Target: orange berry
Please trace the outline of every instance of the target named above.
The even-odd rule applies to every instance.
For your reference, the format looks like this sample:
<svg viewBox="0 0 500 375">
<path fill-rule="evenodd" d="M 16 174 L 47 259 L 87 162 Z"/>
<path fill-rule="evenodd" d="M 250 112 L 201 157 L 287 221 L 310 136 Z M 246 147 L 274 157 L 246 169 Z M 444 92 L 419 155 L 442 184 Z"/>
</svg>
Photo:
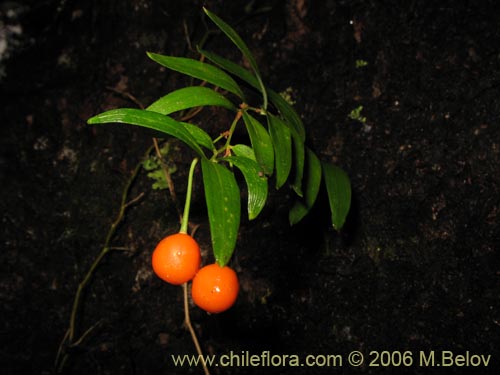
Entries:
<svg viewBox="0 0 500 375">
<path fill-rule="evenodd" d="M 200 249 L 198 244 L 190 235 L 183 233 L 179 233 L 165 237 L 157 246 L 152 255 L 152 267 L 157 276 L 163 280 L 171 284 L 178 285 L 182 284 L 192 279 L 199 269 L 201 260 Z"/>
<path fill-rule="evenodd" d="M 219 313 L 228 309 L 235 303 L 239 290 L 239 282 L 235 271 L 227 266 L 221 267 L 217 264 L 210 264 L 200 269 L 193 280 L 191 292 L 193 301 L 200 308 L 210 313 Z"/>
</svg>

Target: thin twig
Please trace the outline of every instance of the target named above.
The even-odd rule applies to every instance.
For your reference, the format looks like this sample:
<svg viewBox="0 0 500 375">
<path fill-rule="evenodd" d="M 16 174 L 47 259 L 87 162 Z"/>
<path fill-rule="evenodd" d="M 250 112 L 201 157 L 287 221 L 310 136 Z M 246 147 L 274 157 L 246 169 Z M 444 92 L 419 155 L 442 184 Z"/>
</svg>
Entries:
<svg viewBox="0 0 500 375">
<path fill-rule="evenodd" d="M 167 166 L 164 161 L 159 147 L 158 138 L 154 137 L 152 139 L 155 151 L 161 165 L 168 187 L 169 191 L 178 214 L 179 218 L 181 218 L 182 214 L 178 204 L 176 193 L 172 178 Z M 116 93 L 130 100 L 137 105 L 140 109 L 144 109 L 146 107 L 134 96 L 126 91 L 119 90 L 115 88 L 107 86 L 107 89 Z M 200 108 L 194 108 L 190 111 L 183 117 L 178 121 L 186 121 L 191 118 L 195 116 L 203 108 L 199 107 Z"/>
<path fill-rule="evenodd" d="M 60 360 L 61 356 L 63 355 L 65 344 L 68 338 L 69 334 L 69 329 L 67 329 L 63 338 L 58 348 L 54 365 L 54 367 L 58 373 L 61 371 L 64 366 L 65 359 L 61 361 Z M 64 359 L 68 356 L 64 355 Z"/>
<path fill-rule="evenodd" d="M 108 86 L 105 88 L 125 97 L 126 98 L 130 100 L 134 103 L 140 108 L 143 109 L 145 108 L 143 104 L 134 96 L 128 92 L 124 91 Z"/>
<path fill-rule="evenodd" d="M 78 340 L 74 342 L 71 346 L 73 347 L 77 347 L 82 344 L 86 337 L 90 335 L 90 333 L 102 322 L 100 321 L 99 321 L 85 331 Z"/>
<path fill-rule="evenodd" d="M 179 206 L 175 190 L 175 186 L 172 178 L 167 166 L 162 157 L 157 138 L 153 138 L 153 143 L 156 154 L 161 166 L 165 179 L 167 183 L 170 195 L 173 202 L 179 218 L 179 223 L 182 219 L 182 212 Z"/>
<path fill-rule="evenodd" d="M 116 247 L 112 246 L 114 247 L 110 247 L 110 250 L 117 251 L 122 251 L 124 252 L 131 251 L 133 250 L 127 247 Z"/>
<path fill-rule="evenodd" d="M 184 321 L 185 325 L 188 329 L 191 335 L 192 340 L 195 346 L 197 352 L 202 364 L 205 375 L 211 375 L 208 368 L 200 345 L 195 331 L 193 327 L 191 322 L 189 310 L 188 295 L 188 286 L 186 282 L 181 286 L 183 287 L 184 301 Z"/>
<path fill-rule="evenodd" d="M 186 42 L 188 46 L 189 50 L 193 51 L 194 53 L 194 50 L 191 43 L 191 39 L 190 37 L 188 28 L 187 23 L 185 19 L 183 19 L 183 27 L 185 35 Z"/>
<path fill-rule="evenodd" d="M 127 208 L 132 205 L 138 201 L 144 196 L 144 192 L 141 192 L 138 196 L 129 201 L 129 202 L 125 204 L 125 208 Z"/>
<path fill-rule="evenodd" d="M 190 227 L 190 232 L 192 237 L 194 237 L 197 230 L 199 229 L 200 225 L 201 224 L 193 224 L 189 223 Z"/>
<path fill-rule="evenodd" d="M 203 108 L 204 107 L 194 107 L 185 115 L 180 118 L 179 121 L 187 121 L 199 114 Z M 203 86 L 203 84 L 200 84 L 200 86 Z"/>
<path fill-rule="evenodd" d="M 122 193 L 119 212 L 116 218 L 112 224 L 106 236 L 104 244 L 99 254 L 94 261 L 78 286 L 74 299 L 70 316 L 69 327 L 64 336 L 59 346 L 56 358 L 55 368 L 57 372 L 61 372 L 67 362 L 69 354 L 65 352 L 65 347 L 80 345 L 95 327 L 95 325 L 88 329 L 76 340 L 76 326 L 77 316 L 81 302 L 83 292 L 92 278 L 96 269 L 107 254 L 113 249 L 110 244 L 115 234 L 117 229 L 124 218 L 127 207 L 138 201 L 144 194 L 142 193 L 132 200 L 128 201 L 128 195 L 133 184 L 142 166 L 142 162 L 138 162 L 125 186 Z M 150 147 L 145 155 L 148 155 L 151 151 Z M 62 360 L 60 355 L 63 355 Z"/>
</svg>

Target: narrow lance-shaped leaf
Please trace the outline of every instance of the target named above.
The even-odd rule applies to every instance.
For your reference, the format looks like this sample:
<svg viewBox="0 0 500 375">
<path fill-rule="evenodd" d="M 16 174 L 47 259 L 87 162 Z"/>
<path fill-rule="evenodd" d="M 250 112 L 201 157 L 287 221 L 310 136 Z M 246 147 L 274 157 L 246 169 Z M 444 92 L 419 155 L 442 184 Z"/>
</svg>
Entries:
<svg viewBox="0 0 500 375">
<path fill-rule="evenodd" d="M 182 121 L 183 126 L 188 130 L 191 135 L 199 145 L 204 147 L 210 150 L 211 151 L 215 151 L 215 147 L 210 136 L 202 129 L 195 125 L 189 123 L 183 122 Z"/>
<path fill-rule="evenodd" d="M 168 56 L 147 52 L 149 57 L 156 62 L 170 69 L 210 83 L 234 94 L 244 100 L 244 95 L 240 88 L 233 78 L 220 69 L 212 65 L 188 58 Z"/>
<path fill-rule="evenodd" d="M 254 150 L 257 161 L 266 175 L 272 175 L 274 167 L 274 152 L 271 138 L 263 125 L 245 111 L 243 113 L 243 118 L 248 134 L 249 134 L 251 143 Z"/>
<path fill-rule="evenodd" d="M 198 49 L 199 52 L 212 62 L 233 75 L 239 78 L 253 87 L 258 90 L 260 89 L 260 84 L 256 77 L 250 72 L 246 69 L 239 65 L 225 58 L 210 51 L 207 51 L 202 49 Z"/>
<path fill-rule="evenodd" d="M 282 115 L 285 121 L 291 125 L 291 126 L 297 133 L 302 142 L 305 140 L 305 129 L 301 119 L 292 106 L 278 93 L 268 88 L 267 87 L 267 92 L 272 103 Z M 244 81 L 254 88 L 259 89 L 259 81 L 250 72 L 239 65 L 221 56 L 209 51 L 201 50 L 198 51 L 205 56 L 209 60 L 228 72 Z"/>
<path fill-rule="evenodd" d="M 279 111 L 285 120 L 287 122 L 291 125 L 300 137 L 301 140 L 304 141 L 306 136 L 305 129 L 301 119 L 292 106 L 279 94 L 271 90 L 269 90 L 270 99 L 273 104 Z"/>
<path fill-rule="evenodd" d="M 293 127 L 289 127 L 291 134 L 292 138 L 292 142 L 294 153 L 294 163 L 293 161 L 294 169 L 294 179 L 292 183 L 292 187 L 296 194 L 303 198 L 303 193 L 302 188 L 304 171 L 305 157 L 305 145 L 301 138 Z M 289 123 L 283 122 L 287 125 Z"/>
<path fill-rule="evenodd" d="M 292 184 L 292 188 L 299 196 L 303 197 L 302 184 L 305 154 L 304 150 L 305 130 L 301 120 L 291 105 L 284 100 L 280 95 L 272 90 L 268 89 L 269 96 L 271 101 L 276 107 L 283 117 L 284 122 L 289 128 L 292 136 L 294 155 L 294 180 Z M 237 64 L 209 51 L 199 50 L 204 55 L 211 61 L 218 65 L 222 68 L 241 79 L 253 87 L 257 89 L 259 88 L 257 79 L 249 72 Z"/>
<path fill-rule="evenodd" d="M 263 106 L 266 110 L 268 101 L 266 89 L 263 83 L 256 61 L 245 42 L 241 38 L 233 28 L 220 18 L 216 15 L 204 8 L 204 10 L 207 15 L 219 28 L 240 50 L 248 61 L 257 79 L 259 84 L 259 88 L 263 96 Z"/>
<path fill-rule="evenodd" d="M 240 213 L 241 209 L 240 200 L 240 191 L 233 173 L 223 166 L 207 159 L 202 159 L 202 169 L 206 203 L 208 212 L 213 250 L 216 262 L 221 266 L 225 266 L 230 259 L 235 248 L 240 221 Z"/>
<path fill-rule="evenodd" d="M 256 161 L 255 153 L 253 149 L 250 147 L 246 145 L 242 144 L 237 144 L 232 146 L 231 145 L 231 150 L 236 156 L 240 156 L 248 158 L 254 161 Z"/>
<path fill-rule="evenodd" d="M 323 173 L 331 210 L 332 224 L 335 229 L 339 230 L 343 227 L 351 205 L 351 187 L 348 175 L 340 168 L 328 163 L 322 163 L 323 169 Z"/>
<path fill-rule="evenodd" d="M 235 110 L 235 106 L 225 97 L 219 93 L 209 88 L 201 86 L 193 86 L 184 88 L 174 91 L 159 99 L 146 108 L 147 110 L 157 112 L 166 115 L 189 108 L 205 106 L 220 106 L 231 110 Z"/>
<path fill-rule="evenodd" d="M 296 201 L 289 213 L 289 220 L 291 225 L 298 223 L 311 209 L 315 202 L 319 191 L 321 180 L 321 162 L 314 153 L 308 148 L 306 148 L 306 159 L 307 163 L 304 199 Z"/>
<path fill-rule="evenodd" d="M 303 196 L 302 186 L 304 170 L 305 158 L 305 151 L 304 144 L 299 138 L 296 132 L 292 132 L 294 150 L 295 160 L 295 176 L 294 181 L 292 187 L 299 196 Z"/>
<path fill-rule="evenodd" d="M 201 156 L 205 157 L 203 150 L 201 149 L 196 140 L 181 122 L 176 121 L 169 117 L 155 112 L 137 109 L 122 108 L 108 111 L 93 117 L 88 120 L 88 124 L 119 123 L 124 123 L 143 127 L 155 130 L 174 137 L 184 142 Z"/>
<path fill-rule="evenodd" d="M 269 132 L 274 146 L 275 156 L 276 184 L 276 188 L 279 189 L 286 181 L 290 173 L 292 162 L 292 154 L 291 133 L 288 127 L 284 124 L 282 120 L 268 113 L 267 118 L 268 118 Z"/>
<path fill-rule="evenodd" d="M 248 196 L 248 211 L 249 219 L 252 220 L 256 218 L 263 208 L 267 200 L 268 190 L 267 178 L 263 176 L 259 166 L 255 161 L 245 157 L 233 156 L 224 158 L 224 159 L 235 165 L 242 173 L 247 184 Z"/>
</svg>

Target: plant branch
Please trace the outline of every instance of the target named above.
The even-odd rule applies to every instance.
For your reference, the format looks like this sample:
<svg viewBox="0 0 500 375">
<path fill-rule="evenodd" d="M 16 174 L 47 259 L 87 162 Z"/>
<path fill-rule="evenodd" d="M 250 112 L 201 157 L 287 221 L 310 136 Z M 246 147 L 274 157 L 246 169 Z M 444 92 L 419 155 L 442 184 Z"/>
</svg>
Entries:
<svg viewBox="0 0 500 375">
<path fill-rule="evenodd" d="M 157 138 L 153 138 L 153 144 L 155 149 L 156 155 L 161 165 L 168 187 L 170 195 L 175 207 L 179 217 L 180 221 L 182 217 L 182 214 L 178 204 L 177 196 L 175 191 L 175 187 L 170 173 L 166 164 L 163 159 L 159 146 Z"/>
<path fill-rule="evenodd" d="M 145 108 L 143 104 L 134 96 L 128 92 L 124 91 L 108 86 L 105 88 L 116 93 L 128 99 L 137 105 L 140 109 L 144 109 Z"/>
<path fill-rule="evenodd" d="M 129 206 L 137 202 L 144 194 L 142 193 L 132 200 L 128 201 L 128 197 L 131 187 L 135 180 L 143 164 L 139 162 L 134 169 L 127 182 L 122 192 L 120 207 L 117 217 L 112 223 L 106 236 L 104 244 L 99 254 L 92 264 L 82 280 L 79 284 L 73 302 L 70 316 L 69 327 L 62 340 L 58 349 L 55 366 L 57 372 L 61 372 L 68 358 L 68 353 L 65 353 L 65 347 L 79 345 L 90 333 L 95 327 L 95 325 L 88 329 L 81 335 L 79 339 L 75 339 L 76 335 L 76 323 L 83 292 L 92 278 L 95 271 L 107 254 L 113 249 L 110 244 L 115 234 L 117 229 L 124 218 L 126 210 Z M 150 154 L 151 148 L 149 148 L 146 155 Z"/>
<path fill-rule="evenodd" d="M 204 356 L 195 331 L 193 327 L 191 322 L 189 310 L 188 289 L 188 285 L 189 284 L 185 283 L 181 286 L 183 287 L 184 303 L 184 322 L 190 333 L 197 352 L 202 364 L 205 375 L 210 375 L 209 370 L 205 361 L 205 357 Z"/>
<path fill-rule="evenodd" d="M 243 113 L 242 110 L 238 110 L 232 123 L 228 132 L 222 134 L 226 135 L 227 134 L 227 138 L 225 143 L 223 147 L 222 147 L 216 151 L 215 152 L 212 158 L 214 158 L 222 152 L 224 152 L 226 157 L 230 150 L 230 143 L 235 130 L 236 126 L 238 122 L 241 118 Z"/>
<path fill-rule="evenodd" d="M 195 168 L 199 158 L 195 158 L 192 162 L 190 168 L 188 178 L 188 182 L 186 198 L 185 202 L 184 211 L 182 216 L 180 232 L 183 233 L 188 233 L 189 216 L 191 200 L 192 192 L 193 179 L 194 173 Z"/>
</svg>

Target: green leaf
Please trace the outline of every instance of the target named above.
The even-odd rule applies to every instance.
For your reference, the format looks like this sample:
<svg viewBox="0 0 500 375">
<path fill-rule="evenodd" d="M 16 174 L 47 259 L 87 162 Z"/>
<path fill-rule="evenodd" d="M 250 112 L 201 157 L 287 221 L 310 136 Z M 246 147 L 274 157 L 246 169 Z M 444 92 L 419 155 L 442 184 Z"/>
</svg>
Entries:
<svg viewBox="0 0 500 375">
<path fill-rule="evenodd" d="M 259 82 L 255 76 L 250 72 L 241 66 L 221 56 L 209 51 L 206 51 L 202 49 L 197 50 L 208 59 L 228 72 L 244 81 L 256 89 L 259 90 L 260 87 Z"/>
<path fill-rule="evenodd" d="M 269 98 L 272 103 L 281 114 L 285 122 L 289 123 L 292 128 L 297 132 L 302 142 L 305 141 L 306 135 L 305 129 L 302 121 L 292 106 L 278 93 L 268 88 L 267 90 Z M 248 71 L 239 65 L 229 60 L 214 53 L 200 49 L 199 52 L 202 54 L 208 59 L 228 72 L 244 81 L 254 88 L 259 89 L 259 81 Z"/>
<path fill-rule="evenodd" d="M 169 117 L 155 112 L 137 109 L 122 108 L 108 111 L 93 117 L 88 120 L 88 124 L 119 123 L 125 123 L 139 126 L 155 130 L 174 137 L 184 142 L 185 143 L 202 157 L 205 157 L 203 150 L 201 149 L 196 140 L 181 122 L 176 121 Z"/>
<path fill-rule="evenodd" d="M 241 209 L 240 200 L 240 192 L 234 174 L 225 167 L 207 159 L 201 159 L 206 202 L 208 213 L 213 250 L 216 262 L 221 266 L 225 266 L 230 259 L 235 248 L 240 221 L 240 213 Z"/>
<path fill-rule="evenodd" d="M 143 168 L 147 171 L 151 171 L 157 169 L 161 165 L 156 160 L 151 157 L 149 158 L 144 160 L 142 163 Z"/>
<path fill-rule="evenodd" d="M 274 152 L 271 138 L 263 125 L 245 111 L 243 113 L 243 119 L 248 133 L 250 137 L 250 139 L 257 161 L 266 175 L 272 175 L 274 167 Z"/>
<path fill-rule="evenodd" d="M 268 116 L 269 133 L 274 146 L 275 156 L 276 182 L 276 188 L 279 189 L 286 181 L 290 173 L 292 162 L 292 152 L 291 133 L 288 127 L 283 122 L 281 119 L 268 113 L 267 118 Z"/>
<path fill-rule="evenodd" d="M 321 163 L 315 154 L 310 149 L 306 147 L 306 159 L 307 163 L 306 176 L 306 187 L 304 197 L 304 199 L 296 201 L 289 213 L 289 220 L 291 225 L 298 223 L 311 209 L 315 202 L 319 191 L 321 180 Z"/>
<path fill-rule="evenodd" d="M 340 230 L 344 224 L 351 205 L 351 187 L 348 175 L 340 168 L 328 163 L 322 163 L 323 169 L 323 173 L 328 196 L 332 219 L 332 225 L 336 230 Z"/>
<path fill-rule="evenodd" d="M 252 220 L 256 218 L 263 208 L 266 202 L 268 191 L 267 177 L 264 177 L 257 162 L 248 158 L 240 156 L 233 156 L 231 157 L 227 157 L 223 159 L 228 161 L 236 166 L 242 173 L 246 182 L 248 191 L 248 210 L 249 220 Z"/>
<path fill-rule="evenodd" d="M 292 106 L 277 93 L 272 90 L 268 89 L 269 96 L 271 101 L 276 107 L 283 117 L 283 122 L 289 127 L 292 137 L 294 153 L 294 180 L 292 184 L 292 188 L 299 196 L 303 197 L 302 186 L 305 152 L 304 153 L 305 130 L 302 121 L 295 111 Z M 235 76 L 241 79 L 253 87 L 257 89 L 259 88 L 257 79 L 249 72 L 237 64 L 209 51 L 199 50 L 204 55 L 211 61 Z"/>
<path fill-rule="evenodd" d="M 294 181 L 291 186 L 297 194 L 302 197 L 302 183 L 304 163 L 304 152 L 305 130 L 302 121 L 292 106 L 277 93 L 275 91 L 268 89 L 269 96 L 271 101 L 282 115 L 283 121 L 290 129 L 292 137 L 294 153 Z M 204 55 L 211 61 L 235 76 L 241 79 L 253 87 L 258 89 L 259 88 L 257 79 L 249 72 L 237 64 L 209 51 L 199 50 Z"/>
<path fill-rule="evenodd" d="M 161 169 L 157 169 L 153 171 L 152 171 L 147 174 L 147 176 L 155 181 L 152 185 L 153 190 L 162 190 L 167 188 L 168 184 L 166 180 L 164 171 Z"/>
<path fill-rule="evenodd" d="M 193 86 L 177 90 L 170 93 L 151 104 L 146 110 L 157 112 L 166 115 L 189 108 L 205 106 L 218 106 L 233 110 L 237 108 L 225 97 L 219 93 L 209 88 L 200 86 Z"/>
<path fill-rule="evenodd" d="M 256 61 L 245 42 L 241 38 L 233 28 L 220 18 L 216 15 L 204 8 L 204 10 L 207 15 L 218 27 L 237 47 L 248 61 L 257 79 L 259 84 L 259 88 L 263 96 L 263 106 L 266 110 L 268 101 L 266 89 L 263 83 Z"/>
<path fill-rule="evenodd" d="M 182 123 L 186 129 L 196 141 L 198 144 L 212 151 L 215 151 L 215 147 L 210 136 L 202 129 L 195 125 L 189 123 L 183 122 Z"/>
<path fill-rule="evenodd" d="M 245 99 L 242 91 L 233 78 L 220 69 L 212 65 L 188 58 L 167 56 L 148 52 L 149 57 L 156 62 L 170 69 L 210 83 L 234 94 L 243 100 Z"/>
<path fill-rule="evenodd" d="M 293 190 L 300 196 L 303 197 L 302 184 L 305 155 L 305 141 L 306 135 L 304 126 L 300 118 L 292 106 L 280 95 L 272 90 L 269 90 L 269 93 L 271 101 L 276 107 L 282 116 L 283 123 L 289 127 L 291 133 L 294 152 L 294 181 L 292 185 Z"/>
<path fill-rule="evenodd" d="M 306 137 L 305 129 L 301 119 L 292 106 L 279 94 L 271 90 L 269 90 L 270 99 L 273 104 L 278 110 L 281 114 L 286 122 L 290 124 L 292 128 L 296 131 L 300 138 L 303 143 Z"/>
<path fill-rule="evenodd" d="M 242 144 L 237 144 L 232 146 L 231 147 L 232 152 L 233 151 L 236 156 L 240 156 L 248 158 L 254 161 L 256 161 L 254 150 L 250 147 L 246 145 Z"/>
<path fill-rule="evenodd" d="M 298 135 L 297 140 L 299 140 L 303 143 L 305 141 L 306 135 L 305 129 L 302 121 L 294 109 L 279 93 L 267 88 L 267 92 L 272 103 L 280 113 L 284 120 Z M 199 49 L 199 52 L 205 56 L 209 60 L 228 72 L 242 80 L 258 90 L 260 89 L 260 84 L 256 77 L 250 73 L 250 72 L 239 65 L 215 53 Z"/>
<path fill-rule="evenodd" d="M 305 146 L 304 142 L 294 128 L 290 127 L 292 138 L 292 142 L 294 153 L 294 180 L 292 184 L 293 189 L 299 197 L 303 197 L 302 185 L 304 172 L 305 156 Z M 285 121 L 284 123 L 288 125 Z"/>
</svg>

